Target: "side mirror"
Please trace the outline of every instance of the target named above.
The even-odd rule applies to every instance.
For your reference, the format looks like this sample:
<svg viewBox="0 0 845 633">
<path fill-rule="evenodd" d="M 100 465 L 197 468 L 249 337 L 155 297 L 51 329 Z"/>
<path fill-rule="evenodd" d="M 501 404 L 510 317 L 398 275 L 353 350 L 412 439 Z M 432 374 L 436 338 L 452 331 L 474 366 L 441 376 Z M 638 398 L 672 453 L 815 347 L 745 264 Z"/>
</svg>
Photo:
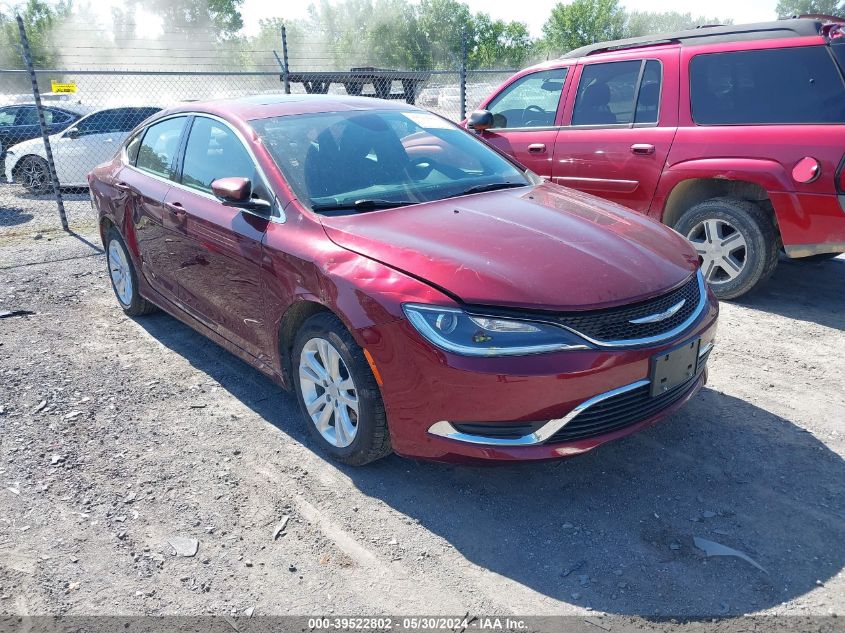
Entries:
<svg viewBox="0 0 845 633">
<path fill-rule="evenodd" d="M 252 184 L 250 179 L 241 177 L 225 177 L 212 181 L 211 186 L 213 194 L 226 205 L 251 210 L 269 212 L 271 205 L 267 201 L 252 197 Z"/>
<path fill-rule="evenodd" d="M 64 134 L 65 138 L 73 139 L 78 138 L 80 135 L 79 129 L 76 127 L 70 127 Z"/>
<path fill-rule="evenodd" d="M 482 132 L 494 126 L 494 115 L 488 110 L 475 110 L 470 116 L 467 125 L 468 128 L 478 132 Z"/>
</svg>

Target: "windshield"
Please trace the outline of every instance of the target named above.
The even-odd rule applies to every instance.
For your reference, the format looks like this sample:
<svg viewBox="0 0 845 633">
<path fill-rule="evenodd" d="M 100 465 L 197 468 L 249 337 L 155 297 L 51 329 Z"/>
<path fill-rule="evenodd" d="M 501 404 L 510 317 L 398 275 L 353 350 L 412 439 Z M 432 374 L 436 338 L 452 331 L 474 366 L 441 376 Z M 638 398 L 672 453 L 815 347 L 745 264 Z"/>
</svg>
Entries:
<svg viewBox="0 0 845 633">
<path fill-rule="evenodd" d="M 308 114 L 276 117 L 251 122 L 300 201 L 319 213 L 356 212 L 436 200 L 471 192 L 532 184 L 532 180 L 514 165 L 480 141 L 432 113 L 421 111 L 364 111 L 356 112 Z"/>
</svg>

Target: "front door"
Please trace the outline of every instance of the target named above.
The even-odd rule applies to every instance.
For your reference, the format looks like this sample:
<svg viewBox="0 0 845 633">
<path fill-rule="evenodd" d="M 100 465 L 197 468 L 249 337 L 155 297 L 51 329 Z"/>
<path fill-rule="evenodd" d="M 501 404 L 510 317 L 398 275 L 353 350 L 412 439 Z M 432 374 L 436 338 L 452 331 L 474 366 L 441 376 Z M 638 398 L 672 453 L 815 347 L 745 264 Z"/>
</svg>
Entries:
<svg viewBox="0 0 845 633">
<path fill-rule="evenodd" d="M 259 356 L 267 345 L 260 289 L 262 241 L 269 219 L 235 207 L 226 206 L 211 193 L 211 182 L 222 177 L 245 177 L 251 179 L 257 191 L 261 185 L 254 162 L 237 136 L 229 126 L 216 119 L 197 116 L 193 118 L 185 150 L 179 185 L 169 190 L 165 203 L 169 208 L 178 210 L 184 216 L 184 231 L 178 261 L 173 263 L 184 307 L 193 316 L 252 355 Z"/>
<path fill-rule="evenodd" d="M 175 210 L 167 205 L 166 196 L 171 188 L 179 147 L 188 117 L 181 116 L 165 119 L 151 126 L 142 135 L 138 136 L 127 145 L 128 165 L 121 170 L 118 186 L 127 193 L 131 207 L 134 233 L 141 262 L 141 273 L 154 290 L 173 303 L 179 303 L 178 285 L 174 268 L 174 261 L 181 249 L 182 232 L 180 225 L 184 220 Z"/>
<path fill-rule="evenodd" d="M 498 149 L 515 158 L 525 166 L 544 178 L 551 179 L 555 143 L 558 132 L 558 109 L 569 68 L 564 67 L 535 72 L 518 78 L 493 97 L 485 108 L 493 114 L 494 127 L 482 133 L 483 138 Z"/>
<path fill-rule="evenodd" d="M 602 197 L 643 213 L 648 211 L 677 129 L 677 83 L 674 72 L 664 71 L 664 64 L 673 62 L 678 52 L 674 52 L 665 59 L 635 59 L 582 65 L 576 70 L 578 86 L 569 97 L 564 117 L 571 125 L 561 127 L 557 137 L 552 177 L 553 182 Z"/>
</svg>

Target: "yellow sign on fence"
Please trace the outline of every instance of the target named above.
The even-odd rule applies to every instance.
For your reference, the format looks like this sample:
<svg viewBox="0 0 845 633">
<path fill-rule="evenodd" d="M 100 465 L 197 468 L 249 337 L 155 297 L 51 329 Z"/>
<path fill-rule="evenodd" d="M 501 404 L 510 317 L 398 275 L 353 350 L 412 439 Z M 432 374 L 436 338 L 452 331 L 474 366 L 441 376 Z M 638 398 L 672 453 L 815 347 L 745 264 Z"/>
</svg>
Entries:
<svg viewBox="0 0 845 633">
<path fill-rule="evenodd" d="M 58 82 L 54 80 L 51 80 L 51 86 L 52 92 L 57 93 L 77 93 L 77 85 L 73 82 Z"/>
</svg>

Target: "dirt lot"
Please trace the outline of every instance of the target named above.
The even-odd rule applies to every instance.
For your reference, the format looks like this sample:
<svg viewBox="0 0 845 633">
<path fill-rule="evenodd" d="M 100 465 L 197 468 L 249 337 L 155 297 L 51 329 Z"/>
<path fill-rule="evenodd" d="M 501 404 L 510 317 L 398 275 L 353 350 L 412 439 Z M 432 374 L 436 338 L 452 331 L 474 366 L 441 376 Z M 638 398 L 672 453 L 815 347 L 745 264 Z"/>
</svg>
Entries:
<svg viewBox="0 0 845 633">
<path fill-rule="evenodd" d="M 536 614 L 716 616 L 745 613 L 845 616 L 845 382 L 845 257 L 817 265 L 783 262 L 769 285 L 742 303 L 724 304 L 717 346 L 710 359 L 710 384 L 686 409 L 655 428 L 569 461 L 497 468 L 467 468 L 390 458 L 359 470 L 328 463 L 308 438 L 291 397 L 233 357 L 167 315 L 132 320 L 122 315 L 108 285 L 103 257 L 78 238 L 45 236 L 0 242 L 0 310 L 24 309 L 35 314 L 0 320 L 0 614 L 226 614 L 254 608 L 256 614 Z M 743 551 L 766 571 L 736 557 L 707 557 L 693 543 L 697 536 Z M 176 535 L 199 540 L 196 556 L 176 556 L 167 540 Z M 288 515 L 285 532 L 274 541 L 274 529 Z"/>
</svg>

